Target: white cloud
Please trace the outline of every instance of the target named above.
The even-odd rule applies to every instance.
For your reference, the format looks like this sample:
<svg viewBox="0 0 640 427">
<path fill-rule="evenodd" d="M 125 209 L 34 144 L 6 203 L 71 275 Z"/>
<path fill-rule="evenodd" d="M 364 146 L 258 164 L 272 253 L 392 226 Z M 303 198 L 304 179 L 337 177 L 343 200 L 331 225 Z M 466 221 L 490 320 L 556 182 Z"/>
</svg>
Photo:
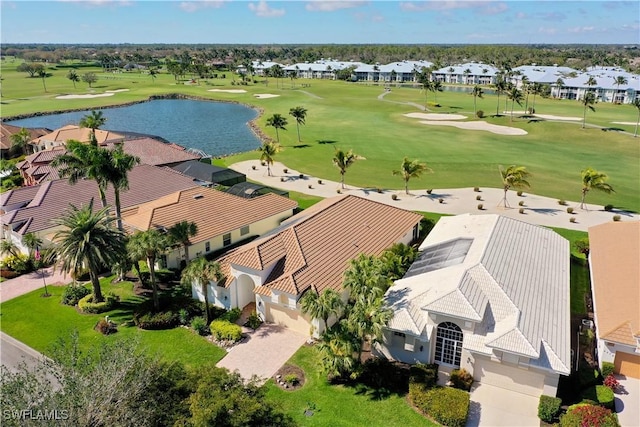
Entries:
<svg viewBox="0 0 640 427">
<path fill-rule="evenodd" d="M 596 29 L 595 28 L 594 26 L 584 26 L 580 27 L 575 27 L 567 29 L 567 32 L 572 33 L 581 33 L 592 32 Z"/>
<path fill-rule="evenodd" d="M 458 0 L 428 0 L 430 1 L 408 2 L 400 2 L 399 5 L 402 11 L 410 12 L 433 11 L 437 11 L 443 13 L 447 13 L 454 10 L 467 9 L 474 10 L 479 13 L 489 15 L 499 14 L 508 10 L 508 5 L 504 2 L 497 2 L 485 0 L 460 1 Z"/>
<path fill-rule="evenodd" d="M 540 27 L 539 26 L 538 32 L 544 34 L 550 34 L 552 35 L 557 33 L 557 29 L 556 28 Z"/>
<path fill-rule="evenodd" d="M 126 0 L 57 0 L 60 2 L 77 3 L 84 6 L 91 7 L 114 6 L 130 6 L 133 4 L 132 1 Z"/>
<path fill-rule="evenodd" d="M 367 5 L 369 1 L 351 1 L 329 0 L 327 1 L 321 0 L 308 1 L 304 9 L 311 12 L 330 12 L 342 9 L 347 9 L 361 7 Z"/>
<path fill-rule="evenodd" d="M 201 1 L 187 1 L 181 2 L 179 6 L 183 11 L 190 12 L 195 12 L 195 11 L 207 8 L 211 8 L 215 9 L 220 8 L 226 4 L 224 0 L 205 0 Z"/>
<path fill-rule="evenodd" d="M 285 14 L 285 9 L 273 9 L 268 6 L 266 0 L 261 0 L 257 3 L 249 3 L 248 8 L 258 16 L 261 17 L 276 17 L 281 16 Z"/>
</svg>

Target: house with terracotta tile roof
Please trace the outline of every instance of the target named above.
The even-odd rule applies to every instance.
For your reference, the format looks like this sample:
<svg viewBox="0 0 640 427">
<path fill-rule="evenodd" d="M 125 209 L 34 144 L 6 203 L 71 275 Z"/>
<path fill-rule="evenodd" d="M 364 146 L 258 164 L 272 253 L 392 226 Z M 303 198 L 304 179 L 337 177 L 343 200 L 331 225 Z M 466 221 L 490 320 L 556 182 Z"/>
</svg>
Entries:
<svg viewBox="0 0 640 427">
<path fill-rule="evenodd" d="M 597 344 L 598 363 L 609 362 L 614 364 L 614 372 L 629 377 L 640 379 L 640 221 L 602 223 L 588 229 L 590 246 L 589 261 Z"/>
<path fill-rule="evenodd" d="M 3 123 L 0 123 L 0 153 L 3 158 L 6 158 L 9 154 L 9 152 L 13 145 L 13 141 L 11 140 L 11 136 L 20 132 L 22 128 L 18 126 L 15 126 Z M 51 130 L 46 128 L 25 128 L 29 133 L 30 139 L 35 139 L 51 132 Z M 29 148 L 25 147 L 25 151 Z"/>
<path fill-rule="evenodd" d="M 98 210 L 100 206 L 97 184 L 94 180 L 80 180 L 74 185 L 70 185 L 67 180 L 54 180 L 33 186 L 14 189 L 0 195 L 1 237 L 12 240 L 24 253 L 28 252 L 22 243 L 22 237 L 28 233 L 34 233 L 44 241 L 45 246 L 51 245 L 51 238 L 55 231 L 52 220 L 63 215 L 71 204 L 79 207 L 87 204 L 94 198 L 94 209 Z M 200 188 L 192 179 L 168 168 L 163 168 L 147 165 L 137 165 L 128 175 L 129 189 L 121 192 L 121 207 L 126 208 L 139 205 L 179 191 L 195 187 Z M 113 206 L 114 200 L 113 188 L 109 186 L 106 193 L 108 205 Z"/>
<path fill-rule="evenodd" d="M 348 268 L 349 262 L 360 254 L 378 255 L 395 243 L 410 243 L 418 237 L 421 215 L 391 206 L 356 196 L 348 195 L 323 200 L 282 223 L 280 227 L 253 241 L 231 251 L 218 259 L 224 276 L 219 282 L 211 282 L 207 291 L 210 302 L 227 309 L 255 304 L 256 310 L 263 320 L 282 325 L 304 334 L 309 334 L 312 326 L 318 333 L 322 323 L 303 314 L 298 301 L 307 292 L 322 292 L 326 289 L 337 290 L 346 300 L 348 296 L 342 287 L 344 271 Z M 194 298 L 203 300 L 199 284 L 193 284 L 192 291 Z"/>
<path fill-rule="evenodd" d="M 437 363 L 444 380 L 453 369 L 464 369 L 473 375 L 474 381 L 533 396 L 548 395 L 555 396 L 560 375 L 568 375 L 571 369 L 570 324 L 570 257 L 569 242 L 552 230 L 498 215 L 465 215 L 441 218 L 419 248 L 420 254 L 402 279 L 396 281 L 385 294 L 386 304 L 393 310 L 394 316 L 387 326 L 377 350 L 387 358 L 408 363 Z"/>
<path fill-rule="evenodd" d="M 88 143 L 90 140 L 91 129 L 82 127 L 75 125 L 67 125 L 35 139 L 30 142 L 34 152 L 45 150 L 66 145 L 67 141 L 74 140 Z M 122 141 L 126 136 L 107 130 L 95 129 L 95 137 L 99 145 L 109 142 Z"/>
<path fill-rule="evenodd" d="M 202 256 L 225 248 L 242 241 L 267 233 L 280 225 L 282 221 L 292 216 L 298 202 L 272 193 L 249 199 L 240 197 L 207 187 L 198 187 L 175 192 L 154 200 L 122 211 L 122 221 L 132 232 L 153 229 L 166 230 L 182 220 L 197 224 L 197 234 L 191 238 L 188 250 L 190 258 Z M 184 260 L 184 254 L 180 246 L 165 255 L 162 262 L 167 268 L 179 268 Z"/>
</svg>

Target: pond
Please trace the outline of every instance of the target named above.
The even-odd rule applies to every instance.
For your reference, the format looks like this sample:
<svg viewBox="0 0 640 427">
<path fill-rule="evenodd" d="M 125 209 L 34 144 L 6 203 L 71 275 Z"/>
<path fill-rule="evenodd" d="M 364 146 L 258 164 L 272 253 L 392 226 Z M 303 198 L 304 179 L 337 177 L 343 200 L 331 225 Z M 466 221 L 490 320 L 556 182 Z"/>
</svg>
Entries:
<svg viewBox="0 0 640 427">
<path fill-rule="evenodd" d="M 247 124 L 258 116 L 257 110 L 238 104 L 220 102 L 180 99 L 161 99 L 126 106 L 100 109 L 107 120 L 102 128 L 108 130 L 139 133 L 157 136 L 188 148 L 195 148 L 213 156 L 222 156 L 252 150 L 260 146 L 260 141 Z M 40 116 L 7 122 L 13 125 L 25 127 L 40 127 L 56 129 L 69 124 L 77 125 L 83 116 L 89 114 L 90 110 Z"/>
</svg>

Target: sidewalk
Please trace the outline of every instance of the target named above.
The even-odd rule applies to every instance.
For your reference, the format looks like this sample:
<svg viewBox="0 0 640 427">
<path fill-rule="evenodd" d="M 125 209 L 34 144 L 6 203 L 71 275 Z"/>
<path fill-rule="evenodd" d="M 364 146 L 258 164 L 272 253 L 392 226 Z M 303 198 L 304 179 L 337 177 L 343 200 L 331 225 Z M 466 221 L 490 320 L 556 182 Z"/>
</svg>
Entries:
<svg viewBox="0 0 640 427">
<path fill-rule="evenodd" d="M 585 231 L 592 226 L 611 221 L 614 215 L 620 215 L 622 221 L 640 221 L 640 215 L 622 211 L 605 212 L 602 205 L 587 204 L 587 210 L 579 209 L 579 202 L 568 200 L 566 206 L 559 205 L 557 199 L 532 194 L 525 191 L 522 197 L 518 197 L 515 190 L 509 191 L 507 199 L 512 208 L 500 207 L 504 192 L 501 188 L 481 188 L 479 192 L 474 192 L 472 188 L 444 189 L 433 189 L 432 194 L 427 194 L 426 189 L 410 190 L 411 195 L 406 195 L 404 190 L 383 190 L 379 194 L 375 188 L 361 188 L 347 186 L 341 193 L 356 195 L 409 210 L 447 214 L 499 214 L 523 221 L 539 225 Z M 245 174 L 248 179 L 268 186 L 325 198 L 338 196 L 337 190 L 340 189 L 340 183 L 322 179 L 322 184 L 318 184 L 318 178 L 304 174 L 304 178 L 300 178 L 300 172 L 290 169 L 286 175 L 283 171 L 286 166 L 276 161 L 271 168 L 272 176 L 267 176 L 267 167 L 261 165 L 257 159 L 233 164 L 230 168 Z M 524 214 L 519 213 L 520 201 L 524 202 Z M 574 208 L 574 213 L 570 214 L 566 211 L 568 207 Z M 478 210 L 478 204 L 483 204 L 483 210 Z M 393 194 L 397 195 L 397 200 L 392 200 Z M 570 222 L 571 217 L 575 218 L 575 223 Z M 476 200 L 476 196 L 481 196 L 482 200 Z"/>
<path fill-rule="evenodd" d="M 16 297 L 44 287 L 45 282 L 47 286 L 64 285 L 69 283 L 73 280 L 69 277 L 65 277 L 60 271 L 53 272 L 53 267 L 49 267 L 44 269 L 35 271 L 0 283 L 0 304 Z"/>
</svg>

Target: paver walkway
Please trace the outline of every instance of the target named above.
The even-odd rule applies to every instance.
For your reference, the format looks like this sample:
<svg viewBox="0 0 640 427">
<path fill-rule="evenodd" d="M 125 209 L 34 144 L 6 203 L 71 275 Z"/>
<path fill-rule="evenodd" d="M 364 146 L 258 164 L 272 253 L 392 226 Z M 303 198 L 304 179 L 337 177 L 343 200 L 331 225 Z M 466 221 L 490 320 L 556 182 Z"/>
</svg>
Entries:
<svg viewBox="0 0 640 427">
<path fill-rule="evenodd" d="M 480 188 L 481 192 L 474 192 L 473 188 L 443 189 L 435 189 L 428 195 L 426 189 L 410 190 L 411 195 L 406 195 L 403 190 L 383 190 L 379 194 L 375 188 L 362 188 L 347 186 L 346 190 L 341 190 L 342 194 L 352 194 L 413 211 L 432 212 L 446 214 L 483 214 L 494 213 L 531 223 L 545 226 L 587 231 L 588 227 L 611 221 L 614 215 L 620 215 L 622 221 L 640 221 L 640 215 L 622 211 L 606 212 L 601 205 L 588 204 L 586 210 L 580 209 L 578 201 L 568 201 L 566 206 L 559 205 L 557 199 L 537 195 L 526 192 L 522 197 L 518 197 L 515 191 L 508 191 L 508 201 L 513 208 L 504 208 L 499 205 L 504 195 L 502 188 Z M 302 179 L 299 172 L 289 168 L 287 174 L 282 171 L 287 167 L 278 161 L 271 166 L 272 176 L 267 176 L 267 167 L 261 165 L 257 159 L 237 163 L 230 166 L 234 170 L 246 174 L 247 178 L 268 186 L 325 198 L 337 196 L 340 183 L 322 179 L 322 184 L 318 184 L 318 178 L 304 174 Z M 524 214 L 520 214 L 518 204 L 521 200 L 524 204 Z M 575 210 L 573 214 L 566 213 L 567 207 L 571 207 Z M 476 209 L 479 203 L 483 204 L 483 210 Z M 397 200 L 392 200 L 392 195 L 397 195 Z M 571 223 L 569 218 L 575 218 L 575 222 Z M 476 200 L 477 195 L 481 197 L 481 201 Z"/>
<path fill-rule="evenodd" d="M 271 378 L 305 342 L 308 337 L 276 324 L 263 324 L 257 330 L 248 332 L 248 336 L 244 341 L 232 348 L 229 352 L 217 365 L 233 371 L 237 370 L 244 379 L 250 379 L 255 375 L 261 378 L 261 383 Z"/>
<path fill-rule="evenodd" d="M 37 289 L 43 288 L 46 284 L 47 286 L 64 285 L 69 283 L 73 280 L 59 271 L 54 272 L 52 267 L 50 267 L 26 274 L 5 281 L 0 284 L 0 303 L 4 302 Z"/>
</svg>

